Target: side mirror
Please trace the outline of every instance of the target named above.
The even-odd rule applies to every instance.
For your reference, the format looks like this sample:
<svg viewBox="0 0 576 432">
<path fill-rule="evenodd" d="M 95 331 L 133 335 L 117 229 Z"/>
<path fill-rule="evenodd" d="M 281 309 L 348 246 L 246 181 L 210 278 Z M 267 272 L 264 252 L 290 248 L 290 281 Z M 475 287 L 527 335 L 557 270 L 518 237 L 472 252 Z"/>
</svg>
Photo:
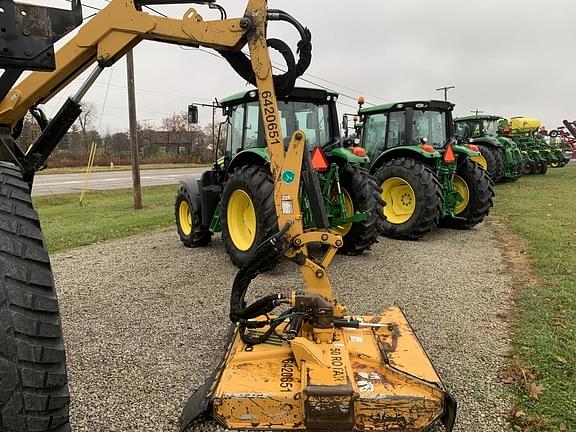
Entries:
<svg viewBox="0 0 576 432">
<path fill-rule="evenodd" d="M 198 124 L 198 107 L 195 105 L 188 105 L 188 123 L 191 124 Z"/>
</svg>

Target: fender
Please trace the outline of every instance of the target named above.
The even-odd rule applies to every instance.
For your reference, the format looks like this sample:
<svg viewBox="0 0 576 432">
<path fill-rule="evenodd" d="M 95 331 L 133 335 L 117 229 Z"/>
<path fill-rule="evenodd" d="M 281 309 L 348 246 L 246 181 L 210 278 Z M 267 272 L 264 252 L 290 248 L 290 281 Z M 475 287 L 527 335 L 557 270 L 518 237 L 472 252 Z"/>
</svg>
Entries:
<svg viewBox="0 0 576 432">
<path fill-rule="evenodd" d="M 330 158 L 338 159 L 342 160 L 346 163 L 355 164 L 369 164 L 371 159 L 367 156 L 359 156 L 353 153 L 350 147 L 346 148 L 337 147 L 327 153 L 327 157 Z"/>
<path fill-rule="evenodd" d="M 249 148 L 241 151 L 234 156 L 227 168 L 226 172 L 229 173 L 233 171 L 236 167 L 248 165 L 253 165 L 264 166 L 269 164 L 270 160 L 270 155 L 267 148 Z"/>
<path fill-rule="evenodd" d="M 192 200 L 191 204 L 194 211 L 200 212 L 202 226 L 207 227 L 211 226 L 212 219 L 222 196 L 222 187 L 224 171 L 208 170 L 204 172 L 199 180 L 192 178 L 182 180 L 179 182 L 182 187 L 186 188 Z"/>
<path fill-rule="evenodd" d="M 187 179 L 180 180 L 179 183 L 181 187 L 185 188 L 191 198 L 191 204 L 193 212 L 201 211 L 202 206 L 201 205 L 201 198 L 200 193 L 199 180 L 194 178 L 185 178 Z M 204 221 L 202 217 L 202 223 L 204 226 Z"/>
<path fill-rule="evenodd" d="M 455 153 L 458 155 L 464 155 L 468 157 L 482 167 L 486 171 L 488 167 L 488 164 L 486 160 L 482 155 L 481 152 L 472 150 L 466 146 L 458 145 L 453 145 L 454 154 Z"/>
<path fill-rule="evenodd" d="M 428 165 L 429 165 L 435 160 L 441 159 L 441 154 L 436 150 L 429 152 L 417 146 L 399 146 L 382 152 L 375 160 L 370 169 L 370 173 L 372 174 L 382 165 L 389 160 L 402 157 L 413 158 L 422 161 Z"/>
<path fill-rule="evenodd" d="M 490 136 L 485 136 L 481 137 L 468 139 L 470 144 L 480 145 L 484 145 L 492 147 L 498 148 L 502 147 L 502 145 L 497 138 Z"/>
</svg>

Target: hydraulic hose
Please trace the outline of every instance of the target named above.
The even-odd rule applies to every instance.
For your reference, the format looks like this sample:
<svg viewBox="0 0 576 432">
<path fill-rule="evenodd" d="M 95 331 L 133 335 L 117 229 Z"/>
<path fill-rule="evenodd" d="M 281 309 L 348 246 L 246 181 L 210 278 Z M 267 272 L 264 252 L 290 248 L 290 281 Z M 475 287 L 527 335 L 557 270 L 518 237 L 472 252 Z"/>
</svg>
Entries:
<svg viewBox="0 0 576 432">
<path fill-rule="evenodd" d="M 304 73 L 308 68 L 311 62 L 312 55 L 311 32 L 303 26 L 294 18 L 286 12 L 279 10 L 268 10 L 268 19 L 271 21 L 284 21 L 290 23 L 298 30 L 301 39 L 297 45 L 298 62 L 295 61 L 294 55 L 286 43 L 278 39 L 268 39 L 267 43 L 269 47 L 278 51 L 282 54 L 287 66 L 287 71 L 281 75 L 274 75 L 273 78 L 276 91 L 278 96 L 286 96 L 291 92 L 295 85 L 296 79 Z M 218 51 L 229 63 L 232 67 L 240 76 L 253 85 L 256 85 L 256 78 L 249 58 L 241 51 L 223 51 Z"/>
<path fill-rule="evenodd" d="M 270 295 L 258 300 L 246 307 L 245 296 L 252 280 L 256 278 L 258 274 L 270 268 L 271 262 L 276 262 L 284 254 L 287 243 L 284 236 L 290 225 L 286 224 L 279 232 L 259 245 L 252 255 L 240 269 L 235 278 L 233 284 L 230 303 L 230 312 L 229 316 L 232 322 L 236 323 L 242 320 L 246 320 L 269 313 L 276 307 L 283 298 L 280 294 Z"/>
</svg>

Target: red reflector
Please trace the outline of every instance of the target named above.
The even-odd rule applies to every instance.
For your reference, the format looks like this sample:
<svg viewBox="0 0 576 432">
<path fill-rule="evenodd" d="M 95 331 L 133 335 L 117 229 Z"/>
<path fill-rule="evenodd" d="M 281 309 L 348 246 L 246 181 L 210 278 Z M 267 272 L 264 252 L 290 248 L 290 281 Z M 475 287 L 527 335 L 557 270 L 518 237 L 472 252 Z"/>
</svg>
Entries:
<svg viewBox="0 0 576 432">
<path fill-rule="evenodd" d="M 507 133 L 511 131 L 511 128 L 509 126 L 505 126 L 503 129 L 503 132 Z"/>
<path fill-rule="evenodd" d="M 422 144 L 421 147 L 424 151 L 432 153 L 434 152 L 434 147 L 432 145 L 428 144 Z"/>
<path fill-rule="evenodd" d="M 365 149 L 361 147 L 351 147 L 351 152 L 355 155 L 359 157 L 365 157 L 367 154 Z"/>
<path fill-rule="evenodd" d="M 325 154 L 321 148 L 319 147 L 315 147 L 312 152 L 311 158 L 312 160 L 312 164 L 313 168 L 319 171 L 323 171 L 327 170 L 329 166 L 328 161 Z"/>
<path fill-rule="evenodd" d="M 450 163 L 455 161 L 456 160 L 455 155 L 453 151 L 451 143 L 450 145 L 449 143 L 444 154 L 444 161 Z"/>
<path fill-rule="evenodd" d="M 468 148 L 473 151 L 478 152 L 480 151 L 478 146 L 473 144 L 468 144 Z"/>
</svg>

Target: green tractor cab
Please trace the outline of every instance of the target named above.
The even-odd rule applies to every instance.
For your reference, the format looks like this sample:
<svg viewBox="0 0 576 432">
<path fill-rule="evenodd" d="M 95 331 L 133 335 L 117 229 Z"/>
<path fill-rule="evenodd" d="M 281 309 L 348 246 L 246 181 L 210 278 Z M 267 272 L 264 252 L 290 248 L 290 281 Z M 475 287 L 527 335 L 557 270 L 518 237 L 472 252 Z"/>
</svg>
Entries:
<svg viewBox="0 0 576 432">
<path fill-rule="evenodd" d="M 386 203 L 384 210 L 385 218 L 381 223 L 381 230 L 384 235 L 400 239 L 418 239 L 433 229 L 438 223 L 457 228 L 469 228 L 479 223 L 488 215 L 493 196 L 492 184 L 484 169 L 486 162 L 475 145 L 459 145 L 455 140 L 452 116 L 453 104 L 444 101 L 426 100 L 384 104 L 359 109 L 361 125 L 362 145 L 366 150 L 371 162 L 365 164 L 376 178 L 383 191 L 381 196 Z"/>
<path fill-rule="evenodd" d="M 211 170 L 204 172 L 200 180 L 191 179 L 182 182 L 176 200 L 176 223 L 181 242 L 188 247 L 204 246 L 210 242 L 212 234 L 221 232 L 225 248 L 234 264 L 241 266 L 260 243 L 278 232 L 276 213 L 273 195 L 274 184 L 269 165 L 270 159 L 266 143 L 256 90 L 248 90 L 219 101 L 227 120 L 222 124 L 226 130 L 226 148 L 219 152 L 215 149 L 216 160 Z M 360 164 L 370 164 L 364 149 L 352 146 L 345 146 L 341 139 L 336 104 L 339 95 L 317 89 L 295 88 L 288 97 L 278 98 L 278 107 L 284 134 L 283 141 L 286 146 L 295 130 L 305 131 L 310 156 L 304 158 L 303 181 L 311 181 L 306 173 L 314 169 L 318 172 L 320 199 L 304 196 L 301 203 L 305 228 L 324 227 L 336 231 L 343 237 L 343 245 L 338 251 L 347 254 L 359 254 L 368 249 L 378 239 L 378 220 L 382 218 L 380 191 L 375 179 Z M 325 207 L 328 220 L 319 220 L 321 212 L 314 210 L 319 204 Z M 286 172 L 284 181 L 290 181 L 290 173 Z"/>
<path fill-rule="evenodd" d="M 480 114 L 478 115 L 455 118 L 455 128 L 459 141 L 476 145 L 487 162 L 487 171 L 494 183 L 506 181 L 516 181 L 523 175 L 523 160 L 521 150 L 513 140 L 498 133 L 501 117 L 493 115 L 484 115 Z"/>
</svg>

